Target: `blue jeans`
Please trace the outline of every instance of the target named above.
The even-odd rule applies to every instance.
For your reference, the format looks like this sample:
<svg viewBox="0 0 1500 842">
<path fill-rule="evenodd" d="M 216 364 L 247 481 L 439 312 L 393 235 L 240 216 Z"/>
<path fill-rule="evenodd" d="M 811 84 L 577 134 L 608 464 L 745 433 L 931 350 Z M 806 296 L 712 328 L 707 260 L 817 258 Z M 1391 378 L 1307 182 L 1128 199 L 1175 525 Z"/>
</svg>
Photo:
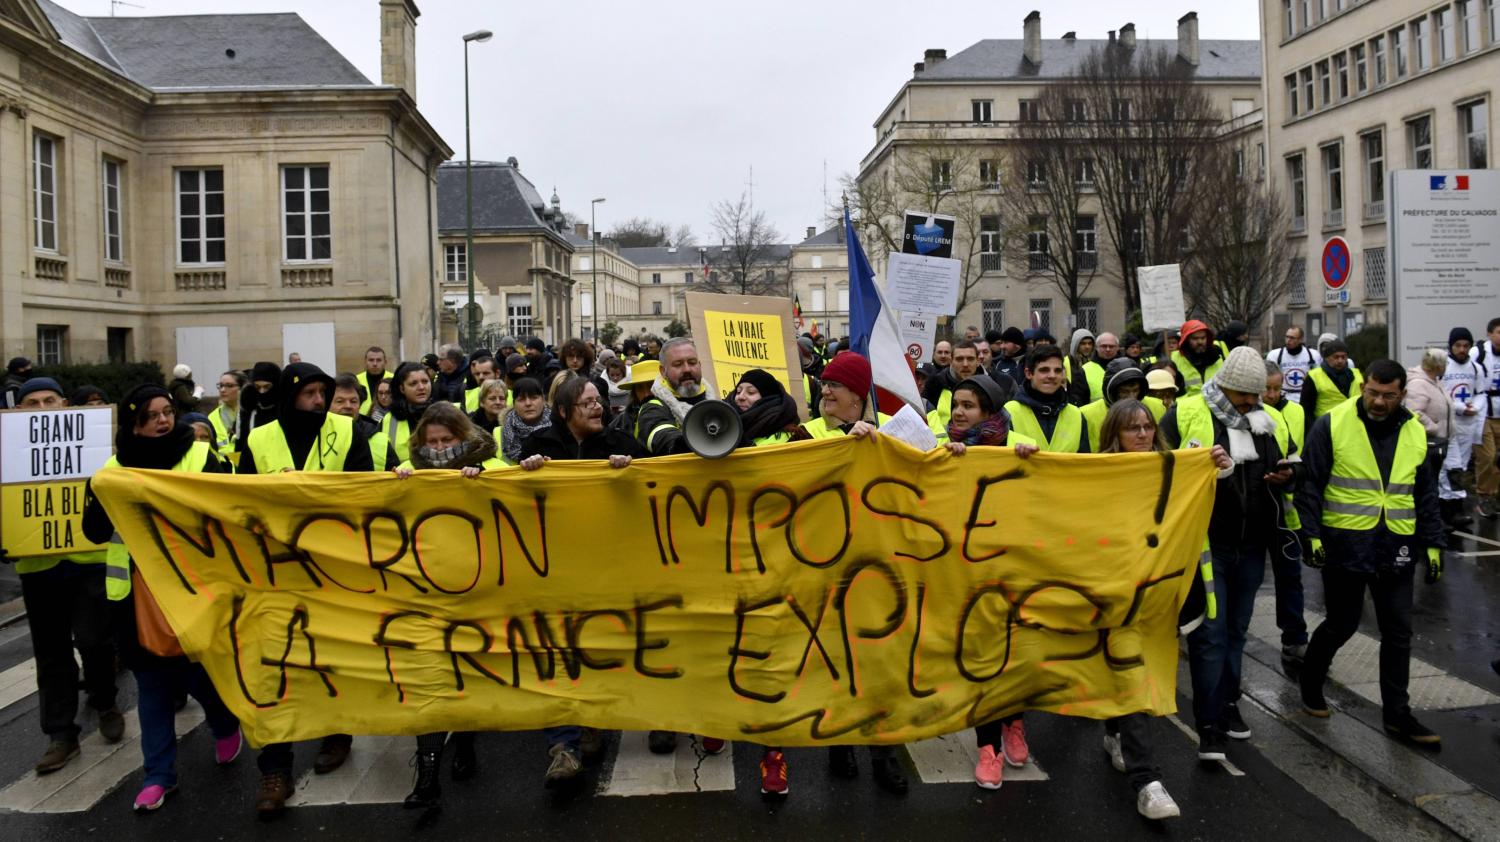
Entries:
<svg viewBox="0 0 1500 842">
<path fill-rule="evenodd" d="M 1238 546 L 1213 546 L 1211 553 L 1217 616 L 1206 620 L 1188 636 L 1189 663 L 1194 696 L 1193 701 L 1195 724 L 1200 730 L 1207 726 L 1218 727 L 1224 706 L 1239 700 L 1242 656 L 1256 593 L 1264 578 L 1266 549 L 1257 543 Z"/>
<path fill-rule="evenodd" d="M 170 661 L 165 668 L 138 670 L 134 672 L 138 693 L 138 715 L 145 774 L 144 785 L 176 786 L 177 780 L 175 764 L 177 750 L 177 736 L 175 730 L 175 691 L 183 690 L 196 699 L 203 708 L 212 734 L 216 739 L 233 735 L 240 724 L 221 701 L 203 668 L 184 657 Z"/>
<path fill-rule="evenodd" d="M 1300 546 L 1277 545 L 1273 544 L 1270 550 L 1274 583 L 1277 626 L 1281 633 L 1281 643 L 1284 647 L 1306 644 L 1309 639 L 1307 626 L 1304 616 L 1304 595 L 1301 576 L 1302 559 Z M 1285 541 L 1284 535 L 1277 535 L 1275 542 Z"/>
<path fill-rule="evenodd" d="M 544 731 L 549 750 L 554 746 L 561 744 L 576 757 L 580 754 L 580 745 L 582 733 L 582 727 L 574 725 L 547 727 Z"/>
</svg>

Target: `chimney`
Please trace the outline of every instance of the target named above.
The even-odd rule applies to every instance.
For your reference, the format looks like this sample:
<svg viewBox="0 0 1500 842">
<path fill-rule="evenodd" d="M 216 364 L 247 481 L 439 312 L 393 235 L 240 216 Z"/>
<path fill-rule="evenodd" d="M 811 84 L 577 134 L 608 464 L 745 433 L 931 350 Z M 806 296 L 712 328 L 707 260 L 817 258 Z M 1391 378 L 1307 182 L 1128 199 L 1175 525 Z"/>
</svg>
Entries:
<svg viewBox="0 0 1500 842">
<path fill-rule="evenodd" d="M 380 0 L 381 18 L 381 64 L 382 84 L 402 89 L 415 102 L 417 89 L 416 80 L 416 51 L 415 36 L 416 20 L 420 13 L 412 0 Z"/>
<path fill-rule="evenodd" d="M 584 239 L 589 239 L 589 223 L 575 223 L 574 228 L 574 232 L 577 237 Z"/>
<path fill-rule="evenodd" d="M 1116 42 L 1116 31 L 1110 30 L 1108 33 L 1108 43 L 1110 46 L 1114 46 Z"/>
<path fill-rule="evenodd" d="M 1200 62 L 1200 52 L 1198 34 L 1198 18 L 1196 12 L 1190 11 L 1179 19 L 1177 41 L 1178 57 L 1190 65 L 1198 66 Z"/>
<path fill-rule="evenodd" d="M 1071 43 L 1076 40 L 1076 31 L 1068 31 L 1062 36 L 1062 40 Z"/>
<path fill-rule="evenodd" d="M 1136 31 L 1133 23 L 1127 23 L 1119 29 L 1119 43 L 1121 47 L 1132 51 L 1136 46 Z"/>
<path fill-rule="evenodd" d="M 946 49 L 927 49 L 924 54 L 924 64 L 929 69 L 935 67 L 946 59 Z"/>
<path fill-rule="evenodd" d="M 1039 11 L 1034 10 L 1024 19 L 1024 59 L 1033 66 L 1039 66 L 1042 62 L 1041 29 L 1041 17 Z"/>
<path fill-rule="evenodd" d="M 810 239 L 816 235 L 816 226 L 808 226 L 806 229 L 806 239 Z"/>
<path fill-rule="evenodd" d="M 924 62 L 915 62 L 914 65 L 914 73 L 921 73 L 925 68 Z"/>
</svg>

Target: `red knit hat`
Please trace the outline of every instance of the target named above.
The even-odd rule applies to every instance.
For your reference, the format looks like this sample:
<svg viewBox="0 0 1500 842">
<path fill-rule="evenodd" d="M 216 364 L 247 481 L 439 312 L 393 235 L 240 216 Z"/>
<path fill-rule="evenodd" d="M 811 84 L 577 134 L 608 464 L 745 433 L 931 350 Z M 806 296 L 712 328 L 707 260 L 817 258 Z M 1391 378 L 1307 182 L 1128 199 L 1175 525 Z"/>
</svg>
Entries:
<svg viewBox="0 0 1500 842">
<path fill-rule="evenodd" d="M 867 397 L 871 388 L 872 376 L 870 363 L 866 358 L 853 352 L 843 351 L 835 355 L 833 359 L 826 364 L 819 380 L 826 382 L 830 381 L 840 384 L 862 397 Z"/>
<path fill-rule="evenodd" d="M 1199 320 L 1193 319 L 1185 322 L 1182 326 L 1180 334 L 1180 339 L 1184 341 L 1194 333 L 1201 331 L 1207 331 L 1210 343 L 1215 339 L 1215 333 L 1207 324 Z"/>
</svg>

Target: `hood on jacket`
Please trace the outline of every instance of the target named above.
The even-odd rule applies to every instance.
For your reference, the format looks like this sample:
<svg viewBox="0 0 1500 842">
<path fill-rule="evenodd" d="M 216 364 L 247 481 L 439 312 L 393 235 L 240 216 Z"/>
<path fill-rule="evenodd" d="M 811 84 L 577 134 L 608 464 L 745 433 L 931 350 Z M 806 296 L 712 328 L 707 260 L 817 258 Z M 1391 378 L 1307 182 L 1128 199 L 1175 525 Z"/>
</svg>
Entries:
<svg viewBox="0 0 1500 842">
<path fill-rule="evenodd" d="M 293 410 L 297 393 L 309 383 L 320 383 L 324 385 L 326 402 L 330 403 L 334 389 L 334 379 L 322 371 L 317 365 L 310 363 L 291 363 L 282 370 L 277 390 L 280 416 L 285 417 Z"/>
<path fill-rule="evenodd" d="M 1179 336 L 1180 344 L 1185 345 L 1189 337 L 1194 333 L 1201 331 L 1207 331 L 1209 342 L 1213 343 L 1216 337 L 1215 332 L 1205 323 L 1199 320 L 1192 319 L 1185 322 L 1182 326 Z"/>
<path fill-rule="evenodd" d="M 991 414 L 1002 411 L 1008 396 L 1003 388 L 990 376 L 983 374 L 977 374 L 955 385 L 954 391 L 963 388 L 968 388 L 985 395 L 991 406 L 990 410 Z"/>
<path fill-rule="evenodd" d="M 1118 392 L 1121 387 L 1136 381 L 1142 385 L 1140 395 L 1144 396 L 1148 390 L 1146 373 L 1126 359 L 1112 361 L 1107 370 L 1108 376 L 1105 388 L 1105 399 L 1106 405 L 1113 404 L 1118 398 Z M 1122 362 L 1126 363 L 1123 365 L 1115 365 Z"/>
<path fill-rule="evenodd" d="M 1075 356 L 1078 354 L 1078 348 L 1081 342 L 1086 339 L 1091 340 L 1095 339 L 1094 333 L 1084 328 L 1079 328 L 1073 332 L 1070 342 L 1070 355 Z"/>
</svg>

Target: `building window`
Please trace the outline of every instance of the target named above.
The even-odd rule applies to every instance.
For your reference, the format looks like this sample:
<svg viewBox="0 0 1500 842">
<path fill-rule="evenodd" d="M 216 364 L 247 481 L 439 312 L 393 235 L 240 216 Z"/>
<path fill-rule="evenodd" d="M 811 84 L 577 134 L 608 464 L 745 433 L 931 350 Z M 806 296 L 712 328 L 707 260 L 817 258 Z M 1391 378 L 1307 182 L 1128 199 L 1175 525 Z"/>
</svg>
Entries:
<svg viewBox="0 0 1500 842">
<path fill-rule="evenodd" d="M 1377 219 L 1384 216 L 1384 184 L 1385 172 L 1383 150 L 1383 133 L 1380 129 L 1360 135 L 1363 159 L 1364 181 L 1363 189 L 1365 198 L 1364 215 L 1367 219 Z"/>
<path fill-rule="evenodd" d="M 1487 14 L 1489 37 L 1490 43 L 1495 43 L 1500 42 L 1500 0 L 1485 0 L 1487 9 Z"/>
<path fill-rule="evenodd" d="M 1243 180 L 1245 175 L 1245 149 L 1242 147 L 1237 147 L 1232 154 L 1232 165 L 1234 176 L 1236 180 Z"/>
<path fill-rule="evenodd" d="M 1409 152 L 1408 159 L 1412 168 L 1417 169 L 1431 169 L 1433 165 L 1433 142 L 1430 116 L 1423 116 L 1407 121 L 1408 148 Z"/>
<path fill-rule="evenodd" d="M 1415 71 L 1420 72 L 1429 68 L 1431 64 L 1431 51 L 1430 28 L 1428 19 L 1424 17 L 1412 22 L 1410 26 L 1411 37 L 1415 60 Z"/>
<path fill-rule="evenodd" d="M 1289 39 L 1296 34 L 1296 21 L 1294 8 L 1292 0 L 1282 0 L 1283 14 L 1283 40 Z"/>
<path fill-rule="evenodd" d="M 1369 88 L 1369 81 L 1365 46 L 1361 44 L 1351 48 L 1354 64 L 1355 87 L 1357 92 L 1362 94 Z"/>
<path fill-rule="evenodd" d="M 1131 216 L 1125 224 L 1126 250 L 1130 260 L 1135 263 L 1139 263 L 1144 253 L 1144 230 L 1141 216 Z"/>
<path fill-rule="evenodd" d="M 694 283 L 695 279 L 695 272 L 689 271 L 684 273 L 683 282 L 689 284 Z"/>
<path fill-rule="evenodd" d="M 1298 257 L 1291 260 L 1288 269 L 1288 300 L 1290 306 L 1304 307 L 1308 306 L 1306 276 L 1306 258 Z M 1312 335 L 1317 335 L 1316 330 Z"/>
<path fill-rule="evenodd" d="M 1300 232 L 1306 229 L 1306 192 L 1304 160 L 1302 154 L 1296 154 L 1286 158 L 1288 179 L 1291 187 L 1292 201 L 1292 216 L 1291 227 L 1294 232 Z"/>
<path fill-rule="evenodd" d="M 122 180 L 123 163 L 106 157 L 102 162 L 103 190 L 103 225 L 105 260 L 113 262 L 123 262 L 122 212 Z"/>
<path fill-rule="evenodd" d="M 1077 123 L 1086 121 L 1086 103 L 1082 100 L 1074 99 L 1070 99 L 1065 101 L 1064 105 L 1065 109 L 1065 119 L 1069 122 Z"/>
<path fill-rule="evenodd" d="M 1080 270 L 1093 270 L 1097 268 L 1097 254 L 1096 221 L 1093 215 L 1081 215 L 1076 218 L 1075 231 L 1075 241 L 1074 245 L 1077 264 L 1076 268 Z"/>
<path fill-rule="evenodd" d="M 1374 66 L 1375 86 L 1384 86 L 1387 80 L 1386 49 L 1384 36 L 1378 36 L 1370 42 L 1371 60 Z"/>
<path fill-rule="evenodd" d="M 290 166 L 282 168 L 284 259 L 288 261 L 331 261 L 331 215 L 328 165 L 320 166 Z"/>
<path fill-rule="evenodd" d="M 34 245 L 36 249 L 53 252 L 58 251 L 57 210 L 57 142 L 54 138 L 37 133 L 34 137 L 33 158 L 33 193 Z"/>
<path fill-rule="evenodd" d="M 992 122 L 992 112 L 993 100 L 973 100 L 971 103 L 972 121 L 976 123 L 987 123 Z"/>
<path fill-rule="evenodd" d="M 812 255 L 810 259 L 811 269 L 822 269 L 824 266 L 823 255 Z"/>
<path fill-rule="evenodd" d="M 1300 70 L 1300 77 L 1303 94 L 1303 104 L 1302 109 L 1304 113 L 1309 113 L 1313 111 L 1316 106 L 1314 94 L 1314 85 L 1312 72 L 1312 68 L 1304 68 Z"/>
<path fill-rule="evenodd" d="M 1459 106 L 1459 126 L 1463 136 L 1463 146 L 1461 150 L 1461 160 L 1466 168 L 1483 169 L 1488 165 L 1487 145 L 1488 109 L 1486 100 L 1479 100 Z"/>
<path fill-rule="evenodd" d="M 1075 182 L 1080 189 L 1092 190 L 1095 182 L 1094 173 L 1094 160 L 1090 158 L 1080 158 L 1075 160 Z"/>
<path fill-rule="evenodd" d="M 1133 118 L 1131 100 L 1124 98 L 1117 98 L 1112 101 L 1112 116 L 1114 121 L 1120 123 L 1130 122 Z"/>
<path fill-rule="evenodd" d="M 981 326 L 985 333 L 1004 330 L 1004 305 L 1002 300 L 982 300 L 982 319 Z"/>
<path fill-rule="evenodd" d="M 1321 152 L 1324 175 L 1324 226 L 1340 226 L 1344 225 L 1343 200 L 1343 188 L 1341 144 L 1337 143 L 1322 147 Z"/>
<path fill-rule="evenodd" d="M 519 337 L 527 336 L 532 333 L 532 296 L 528 293 L 513 293 L 506 296 L 508 330 L 511 335 Z"/>
<path fill-rule="evenodd" d="M 593 314 L 593 300 L 591 291 L 581 291 L 580 296 L 580 310 L 579 314 L 581 318 L 590 318 Z"/>
<path fill-rule="evenodd" d="M 1326 107 L 1332 102 L 1332 83 L 1330 63 L 1327 59 L 1319 61 L 1316 65 L 1321 106 Z"/>
<path fill-rule="evenodd" d="M 1395 66 L 1394 75 L 1397 79 L 1404 78 L 1408 72 L 1408 36 L 1405 28 L 1393 30 L 1389 33 Z"/>
<path fill-rule="evenodd" d="M 225 260 L 225 232 L 223 174 L 222 169 L 187 169 L 177 171 L 178 255 L 180 264 L 222 264 Z"/>
<path fill-rule="evenodd" d="M 981 189 L 993 189 L 998 186 L 1000 167 L 1000 162 L 997 160 L 981 160 L 979 163 L 979 177 Z"/>
<path fill-rule="evenodd" d="M 129 362 L 131 354 L 131 329 L 123 327 L 107 327 L 107 356 L 110 364 L 121 365 Z"/>
<path fill-rule="evenodd" d="M 1042 299 L 1032 298 L 1029 303 L 1029 309 L 1037 328 L 1050 332 L 1051 326 L 1052 299 Z"/>
<path fill-rule="evenodd" d="M 820 287 L 814 287 L 811 291 L 811 310 L 814 312 L 824 312 L 826 307 L 826 292 L 824 288 Z"/>
<path fill-rule="evenodd" d="M 467 244 L 446 244 L 444 248 L 445 280 L 450 283 L 466 282 L 468 277 Z"/>
<path fill-rule="evenodd" d="M 1458 10 L 1458 16 L 1461 24 L 1463 36 L 1462 51 L 1466 53 L 1475 51 L 1482 45 L 1479 21 L 1479 12 L 1476 0 L 1459 0 L 1457 4 Z"/>
<path fill-rule="evenodd" d="M 37 364 L 41 366 L 54 365 L 60 365 L 66 362 L 67 327 L 55 325 L 37 325 Z"/>
<path fill-rule="evenodd" d="M 1325 21 L 1329 18 L 1328 0 L 1317 0 L 1318 14 L 1318 21 Z"/>
<path fill-rule="evenodd" d="M 663 311 L 663 303 L 660 301 L 652 301 L 652 315 L 661 315 Z"/>
<path fill-rule="evenodd" d="M 1296 73 L 1285 76 L 1287 108 L 1287 115 L 1288 119 L 1295 119 L 1300 113 L 1297 85 Z"/>
<path fill-rule="evenodd" d="M 981 256 L 981 272 L 1001 271 L 1001 239 L 1000 220 L 999 216 L 980 216 L 980 222 L 979 243 Z"/>
<path fill-rule="evenodd" d="M 1364 266 L 1365 278 L 1366 298 L 1373 300 L 1384 300 L 1388 297 L 1387 286 L 1386 257 L 1386 250 L 1384 246 L 1364 249 Z"/>
<path fill-rule="evenodd" d="M 1019 118 L 1021 122 L 1035 122 L 1039 120 L 1039 103 L 1035 100 L 1023 100 L 1019 100 Z"/>
<path fill-rule="evenodd" d="M 1097 333 L 1099 326 L 1099 318 L 1100 300 L 1096 298 L 1081 298 L 1079 302 L 1077 317 L 1077 327 Z"/>
<path fill-rule="evenodd" d="M 952 185 L 951 161 L 943 160 L 935 160 L 931 162 L 932 188 L 939 190 L 950 189 Z"/>
<path fill-rule="evenodd" d="M 592 260 L 587 256 L 579 256 L 579 271 L 590 271 L 592 267 Z M 551 253 L 549 250 L 548 255 L 548 262 L 550 266 Z"/>
<path fill-rule="evenodd" d="M 1305 30 L 1312 27 L 1316 23 L 1313 12 L 1313 0 L 1301 0 L 1301 12 L 1302 28 Z"/>
<path fill-rule="evenodd" d="M 1453 59 L 1456 53 L 1455 34 L 1453 23 L 1453 12 L 1451 8 L 1442 8 L 1434 13 L 1438 46 L 1438 62 L 1444 63 Z"/>
<path fill-rule="evenodd" d="M 1027 236 L 1028 258 L 1028 270 L 1032 272 L 1039 272 L 1046 271 L 1050 266 L 1049 246 L 1046 216 L 1035 216 L 1030 219 Z"/>
<path fill-rule="evenodd" d="M 1347 99 L 1350 95 L 1350 85 L 1347 55 L 1343 53 L 1338 53 L 1333 58 L 1333 63 L 1337 84 L 1337 92 L 1339 100 Z"/>
<path fill-rule="evenodd" d="M 653 272 L 651 275 L 651 284 L 662 284 L 662 274 L 659 272 Z"/>
<path fill-rule="evenodd" d="M 1035 160 L 1027 160 L 1027 184 L 1029 189 L 1040 189 L 1044 188 L 1047 182 L 1047 176 L 1045 164 L 1041 161 Z"/>
<path fill-rule="evenodd" d="M 839 287 L 836 292 L 837 311 L 842 312 L 849 312 L 849 291 L 847 287 Z"/>
</svg>

